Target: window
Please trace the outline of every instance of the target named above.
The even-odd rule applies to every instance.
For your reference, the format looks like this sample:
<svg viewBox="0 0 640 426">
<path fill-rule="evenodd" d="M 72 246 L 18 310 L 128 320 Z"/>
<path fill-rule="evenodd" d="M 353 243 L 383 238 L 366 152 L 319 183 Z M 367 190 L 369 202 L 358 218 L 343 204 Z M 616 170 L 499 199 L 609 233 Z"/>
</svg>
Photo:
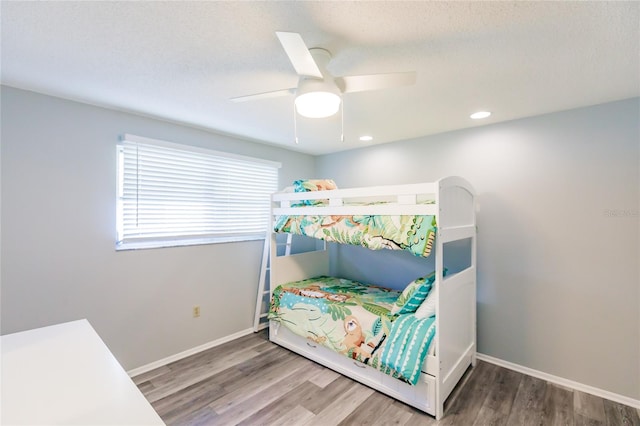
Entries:
<svg viewBox="0 0 640 426">
<path fill-rule="evenodd" d="M 269 222 L 270 194 L 278 190 L 278 175 L 279 163 L 224 153 L 129 135 L 125 135 L 117 147 L 118 158 L 117 237 L 116 249 L 129 249 L 173 246 L 261 239 L 265 237 Z"/>
</svg>

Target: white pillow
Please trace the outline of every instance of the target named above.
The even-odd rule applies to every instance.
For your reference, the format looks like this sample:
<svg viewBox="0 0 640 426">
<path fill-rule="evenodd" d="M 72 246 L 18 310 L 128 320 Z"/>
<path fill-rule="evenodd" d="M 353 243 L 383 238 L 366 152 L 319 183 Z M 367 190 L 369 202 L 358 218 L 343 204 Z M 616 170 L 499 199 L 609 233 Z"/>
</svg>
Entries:
<svg viewBox="0 0 640 426">
<path fill-rule="evenodd" d="M 425 300 L 421 304 L 415 312 L 415 318 L 427 318 L 435 315 L 436 305 L 435 291 L 431 291 Z"/>
</svg>

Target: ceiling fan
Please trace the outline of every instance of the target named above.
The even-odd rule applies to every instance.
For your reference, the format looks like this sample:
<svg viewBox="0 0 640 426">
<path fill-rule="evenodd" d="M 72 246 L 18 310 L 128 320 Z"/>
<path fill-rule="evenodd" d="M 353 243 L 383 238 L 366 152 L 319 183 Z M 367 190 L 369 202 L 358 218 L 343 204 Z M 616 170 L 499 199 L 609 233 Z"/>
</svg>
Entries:
<svg viewBox="0 0 640 426">
<path fill-rule="evenodd" d="M 298 114 L 310 118 L 322 118 L 334 115 L 340 108 L 342 94 L 355 92 L 377 90 L 415 84 L 416 78 L 416 72 L 403 72 L 352 76 L 334 77 L 327 71 L 327 66 L 331 58 L 331 54 L 328 50 L 321 48 L 308 48 L 299 33 L 288 32 L 275 32 L 300 79 L 297 87 L 232 98 L 233 102 L 241 102 L 286 95 L 295 94 L 295 106 Z"/>
</svg>

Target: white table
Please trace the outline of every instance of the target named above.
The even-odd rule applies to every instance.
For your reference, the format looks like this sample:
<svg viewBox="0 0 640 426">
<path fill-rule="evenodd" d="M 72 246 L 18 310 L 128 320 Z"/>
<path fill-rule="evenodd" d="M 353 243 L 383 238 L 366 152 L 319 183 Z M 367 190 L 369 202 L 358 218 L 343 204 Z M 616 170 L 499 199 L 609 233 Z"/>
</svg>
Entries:
<svg viewBox="0 0 640 426">
<path fill-rule="evenodd" d="M 80 320 L 67 323 L 6 335 L 0 338 L 1 355 L 0 386 L 0 424 L 8 425 L 164 425 L 161 419 L 129 377 L 87 320 Z"/>
</svg>

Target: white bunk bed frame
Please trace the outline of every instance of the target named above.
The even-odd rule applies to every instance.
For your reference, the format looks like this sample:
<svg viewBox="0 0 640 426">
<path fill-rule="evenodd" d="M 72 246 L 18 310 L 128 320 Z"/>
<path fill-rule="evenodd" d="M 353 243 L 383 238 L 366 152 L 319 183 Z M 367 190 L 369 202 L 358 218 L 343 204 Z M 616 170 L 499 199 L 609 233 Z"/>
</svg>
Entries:
<svg viewBox="0 0 640 426">
<path fill-rule="evenodd" d="M 459 177 L 446 177 L 432 183 L 369 187 L 298 193 L 273 193 L 271 217 L 283 215 L 436 215 L 437 231 L 431 255 L 435 257 L 436 278 L 433 291 L 436 295 L 436 332 L 432 349 L 423 365 L 420 381 L 416 386 L 412 386 L 372 368 L 298 336 L 274 321 L 269 321 L 269 335 L 271 341 L 364 384 L 419 409 L 440 419 L 443 415 L 444 403 L 468 367 L 476 365 L 476 231 L 474 190 L 467 181 Z M 269 286 L 270 294 L 278 285 L 321 275 L 329 275 L 329 257 L 327 249 L 297 254 L 277 255 L 276 233 L 272 233 L 270 247 L 270 273 Z M 444 243 L 470 238 L 471 246 L 470 266 L 459 272 L 443 277 Z M 292 203 L 302 200 L 319 200 L 329 200 L 328 204 L 320 206 L 291 207 Z M 364 205 L 351 205 L 347 202 L 361 201 L 370 202 L 377 199 L 388 201 L 384 204 Z M 425 195 L 434 200 L 433 204 L 418 203 Z"/>
</svg>

